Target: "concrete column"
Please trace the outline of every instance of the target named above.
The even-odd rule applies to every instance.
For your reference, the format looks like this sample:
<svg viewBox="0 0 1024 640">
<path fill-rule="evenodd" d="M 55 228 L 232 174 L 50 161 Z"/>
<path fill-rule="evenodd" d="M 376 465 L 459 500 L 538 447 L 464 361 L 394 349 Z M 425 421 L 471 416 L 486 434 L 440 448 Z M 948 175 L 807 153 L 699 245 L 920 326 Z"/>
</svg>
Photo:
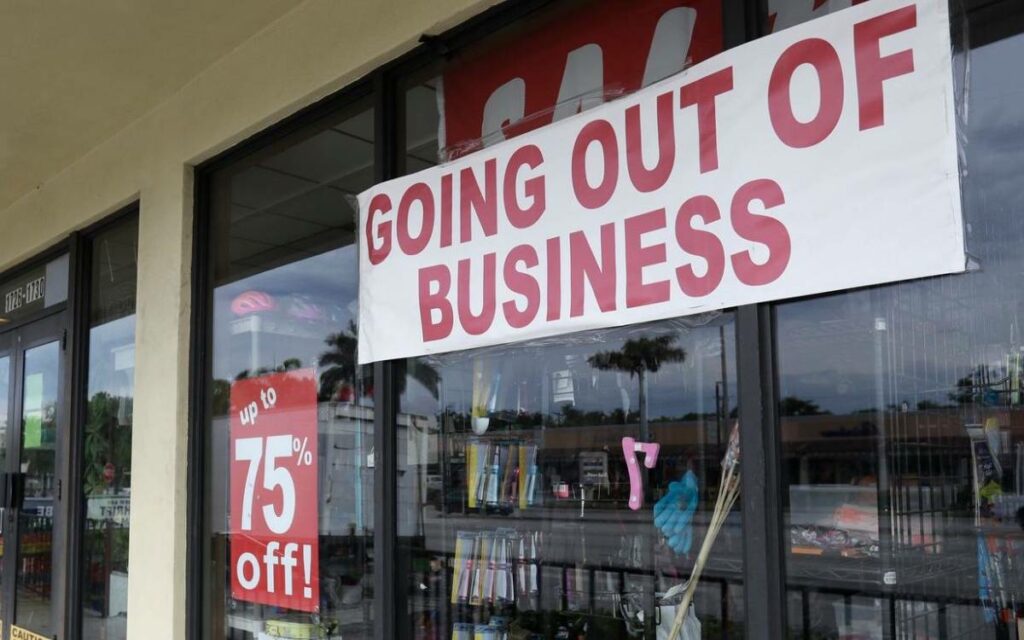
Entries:
<svg viewBox="0 0 1024 640">
<path fill-rule="evenodd" d="M 184 640 L 186 627 L 187 505 L 187 456 L 190 318 L 191 300 L 190 282 L 191 268 L 193 204 L 192 169 L 177 165 L 152 176 L 140 194 L 140 208 L 135 399 L 132 450 L 131 534 L 129 554 L 128 640 Z"/>
</svg>

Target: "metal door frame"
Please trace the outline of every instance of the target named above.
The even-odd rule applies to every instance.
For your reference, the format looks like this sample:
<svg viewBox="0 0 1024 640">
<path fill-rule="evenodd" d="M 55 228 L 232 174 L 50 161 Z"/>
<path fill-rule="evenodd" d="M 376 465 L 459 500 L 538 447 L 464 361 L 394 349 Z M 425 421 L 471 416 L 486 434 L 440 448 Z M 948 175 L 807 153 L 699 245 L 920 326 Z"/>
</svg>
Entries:
<svg viewBox="0 0 1024 640">
<path fill-rule="evenodd" d="M 0 478 L 0 506 L 4 506 L 3 517 L 4 550 L 3 565 L 4 581 L 0 588 L 0 598 L 3 602 L 3 627 L 0 640 L 8 640 L 17 615 L 16 608 L 17 571 L 20 557 L 18 542 L 20 533 L 19 510 L 9 507 L 8 483 L 12 473 L 20 472 L 24 394 L 25 352 L 36 347 L 56 342 L 59 349 L 56 418 L 58 430 L 55 442 L 54 474 L 56 483 L 54 490 L 50 583 L 51 629 L 53 638 L 64 638 L 65 611 L 68 565 L 60 559 L 68 557 L 68 510 L 67 506 L 68 448 L 72 426 L 70 422 L 70 389 L 65 384 L 71 363 L 67 355 L 67 314 L 63 308 L 53 313 L 0 334 L 0 356 L 9 356 L 11 373 L 8 410 L 9 426 L 6 436 L 7 454 L 3 474 Z"/>
<path fill-rule="evenodd" d="M 4 536 L 4 554 L 0 559 L 0 566 L 3 576 L 10 577 L 13 564 L 7 558 L 9 546 L 5 543 L 11 532 L 7 521 L 11 515 L 6 507 L 7 479 L 11 447 L 10 440 L 13 439 L 17 374 L 16 331 L 0 332 L 0 358 L 8 358 L 7 416 L 7 430 L 3 438 L 3 445 L 5 449 L 4 465 L 0 465 L 0 535 Z M 0 580 L 0 640 L 6 640 L 13 602 L 12 592 L 8 587 L 11 580 Z"/>
</svg>

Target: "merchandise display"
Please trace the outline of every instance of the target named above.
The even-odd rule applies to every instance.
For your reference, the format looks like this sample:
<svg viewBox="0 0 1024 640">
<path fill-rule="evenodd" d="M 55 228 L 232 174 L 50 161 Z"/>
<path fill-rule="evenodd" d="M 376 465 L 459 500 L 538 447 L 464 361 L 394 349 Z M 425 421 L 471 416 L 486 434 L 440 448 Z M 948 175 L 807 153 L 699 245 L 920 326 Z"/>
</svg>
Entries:
<svg viewBox="0 0 1024 640">
<path fill-rule="evenodd" d="M 537 487 L 537 446 L 516 441 L 502 442 L 488 442 L 475 440 L 466 444 L 468 487 L 467 499 L 469 508 L 524 509 L 534 503 Z"/>
<path fill-rule="evenodd" d="M 402 455 L 399 525 L 411 578 L 405 604 L 413 618 L 413 638 L 425 640 L 558 640 L 660 638 L 670 631 L 683 598 L 691 617 L 685 628 L 716 629 L 739 622 L 722 619 L 720 603 L 737 597 L 740 530 L 738 515 L 727 508 L 736 497 L 735 453 L 724 455 L 730 441 L 721 390 L 734 384 L 722 362 L 728 348 L 725 319 L 711 319 L 709 325 L 654 324 L 639 330 L 599 332 L 560 346 L 530 345 L 419 359 L 414 368 L 431 370 L 438 381 L 436 396 L 410 378 L 401 411 L 436 429 L 398 438 L 412 447 L 437 451 L 437 456 Z M 719 488 L 709 495 L 707 482 Z"/>
</svg>

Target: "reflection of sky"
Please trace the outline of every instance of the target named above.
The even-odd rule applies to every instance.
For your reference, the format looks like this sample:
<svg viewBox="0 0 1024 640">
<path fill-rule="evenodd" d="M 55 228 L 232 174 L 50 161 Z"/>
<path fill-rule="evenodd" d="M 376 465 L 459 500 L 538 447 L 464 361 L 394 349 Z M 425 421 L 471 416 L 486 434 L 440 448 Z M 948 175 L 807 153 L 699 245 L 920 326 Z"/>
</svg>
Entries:
<svg viewBox="0 0 1024 640">
<path fill-rule="evenodd" d="M 358 289 L 358 265 L 355 245 L 349 245 L 316 256 L 295 262 L 216 288 L 214 295 L 214 378 L 232 379 L 241 371 L 280 366 L 287 358 L 298 358 L 304 366 L 313 366 L 326 347 L 324 340 L 328 335 L 345 329 L 356 320 Z M 261 332 L 255 347 L 252 333 L 247 332 L 231 335 L 232 324 L 238 320 L 231 308 L 232 300 L 245 291 L 260 291 L 273 297 L 278 307 L 275 311 L 256 314 L 265 322 L 288 327 L 288 335 Z M 300 319 L 288 315 L 288 308 L 295 301 L 316 305 L 324 314 L 320 320 Z"/>
<path fill-rule="evenodd" d="M 135 318 L 134 314 L 90 328 L 88 397 L 103 392 L 117 396 L 132 396 L 132 378 L 134 374 L 134 366 L 118 371 L 115 367 L 115 354 L 124 350 L 133 352 L 135 341 Z M 134 354 L 131 354 L 131 363 L 134 364 Z"/>
<path fill-rule="evenodd" d="M 682 363 L 665 363 L 658 371 L 647 375 L 648 392 L 647 401 L 649 419 L 678 418 L 689 413 L 708 414 L 716 411 L 716 388 L 721 391 L 722 371 L 722 346 L 724 340 L 727 384 L 731 407 L 736 405 L 734 326 L 726 321 L 722 334 L 718 322 L 705 327 L 681 328 L 677 322 L 668 321 L 635 327 L 566 336 L 542 345 L 512 345 L 422 359 L 441 373 L 441 398 L 436 400 L 421 384 L 411 381 L 402 402 L 402 411 L 420 415 L 434 415 L 443 408 L 462 413 L 469 413 L 473 395 L 474 356 L 481 356 L 486 362 L 487 378 L 497 385 L 495 411 L 558 413 L 560 405 L 548 396 L 545 408 L 540 384 L 560 372 L 569 372 L 572 382 L 571 402 L 564 403 L 581 412 L 639 411 L 639 380 L 627 372 L 601 371 L 590 366 L 586 361 L 592 354 L 620 349 L 626 339 L 670 333 L 678 338 L 674 345 L 686 353 Z"/>
<path fill-rule="evenodd" d="M 996 365 L 1023 345 L 1021 319 L 1024 303 L 1020 285 L 1024 264 L 1024 216 L 1019 215 L 1021 175 L 1024 171 L 1024 117 L 1019 106 L 1024 103 L 1024 38 L 1017 36 L 972 51 L 970 60 L 969 103 L 965 153 L 968 178 L 963 182 L 968 251 L 980 265 L 980 270 L 962 275 L 919 281 L 779 306 L 780 393 L 812 400 L 825 410 L 840 413 L 876 407 L 876 347 L 886 377 L 884 403 L 914 405 L 923 400 L 947 405 L 958 380 L 980 365 Z M 886 320 L 886 331 L 875 332 L 875 317 Z"/>
<path fill-rule="evenodd" d="M 44 420 L 52 419 L 58 395 L 60 366 L 60 341 L 53 341 L 25 350 L 24 374 L 26 381 L 32 376 L 42 376 L 42 398 L 28 398 L 29 391 L 27 383 L 25 387 L 25 412 L 29 411 L 29 404 L 41 400 Z"/>
</svg>

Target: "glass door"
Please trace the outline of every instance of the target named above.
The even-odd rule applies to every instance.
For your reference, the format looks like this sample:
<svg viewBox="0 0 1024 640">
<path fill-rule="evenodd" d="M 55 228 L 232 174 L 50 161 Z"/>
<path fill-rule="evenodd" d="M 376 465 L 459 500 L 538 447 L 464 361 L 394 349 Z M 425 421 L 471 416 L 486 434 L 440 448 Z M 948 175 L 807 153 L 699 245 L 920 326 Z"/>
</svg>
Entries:
<svg viewBox="0 0 1024 640">
<path fill-rule="evenodd" d="M 56 594 L 60 593 L 60 572 L 54 572 L 54 558 L 63 557 L 54 531 L 60 517 L 60 440 L 66 424 L 62 379 L 64 363 L 63 339 L 63 316 L 56 315 L 0 336 L 0 463 L 4 472 L 0 486 L 2 501 L 2 542 L 0 564 L 0 618 L 4 623 L 0 639 L 14 637 L 29 640 L 54 638 L 58 618 L 53 605 Z"/>
<path fill-rule="evenodd" d="M 7 445 L 10 434 L 9 428 L 13 411 L 14 390 L 13 385 L 13 372 L 12 333 L 0 334 L 0 473 L 0 512 L 0 638 L 4 638 L 4 623 L 8 620 L 9 604 L 7 584 L 7 561 L 5 552 L 7 547 L 8 519 L 9 511 L 6 507 L 7 483 Z"/>
</svg>

